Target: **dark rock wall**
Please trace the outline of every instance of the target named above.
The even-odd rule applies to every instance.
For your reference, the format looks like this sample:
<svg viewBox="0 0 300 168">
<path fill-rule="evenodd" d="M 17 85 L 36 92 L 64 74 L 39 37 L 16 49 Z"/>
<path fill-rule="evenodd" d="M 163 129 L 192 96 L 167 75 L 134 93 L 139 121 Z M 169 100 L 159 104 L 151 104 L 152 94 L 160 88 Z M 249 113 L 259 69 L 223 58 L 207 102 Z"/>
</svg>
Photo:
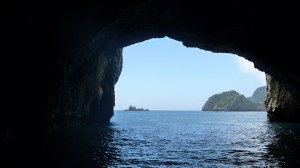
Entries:
<svg viewBox="0 0 300 168">
<path fill-rule="evenodd" d="M 108 24 L 104 20 L 114 16 L 96 15 L 93 7 L 75 6 L 70 7 L 64 6 L 28 6 L 29 3 L 22 6 L 13 6 L 10 11 L 12 14 L 7 16 L 4 26 L 5 52 L 2 63 L 3 83 L 0 85 L 3 90 L 1 107 L 6 110 L 1 110 L 1 119 L 0 140 L 1 146 L 6 145 L 8 151 L 14 151 L 8 146 L 13 146 L 14 149 L 26 151 L 32 145 L 37 145 L 43 141 L 42 139 L 54 130 L 65 127 L 102 122 L 108 122 L 113 115 L 114 99 L 114 85 L 117 81 L 122 69 L 122 48 L 114 47 L 109 47 L 109 42 L 114 33 L 102 33 L 98 28 Z M 99 22 L 94 22 L 98 19 L 102 20 Z"/>
<path fill-rule="evenodd" d="M 269 121 L 293 122 L 300 122 L 300 98 L 293 95 L 291 93 L 281 82 L 275 79 L 269 75 L 266 75 L 267 83 L 267 97 L 265 103 Z"/>
<path fill-rule="evenodd" d="M 91 4 L 84 2 L 79 3 L 73 2 L 35 1 L 20 3 L 6 3 L 2 21 L 4 48 L 1 63 L 3 81 L 1 85 L 3 92 L 1 96 L 1 116 L 1 144 L 6 144 L 11 141 L 18 141 L 22 139 L 29 142 L 39 141 L 40 136 L 51 130 L 66 126 L 99 122 L 108 122 L 113 113 L 114 97 L 113 85 L 117 80 L 122 68 L 121 48 L 147 39 L 168 36 L 190 47 L 197 47 L 215 52 L 229 52 L 237 54 L 253 61 L 256 67 L 273 76 L 295 96 L 300 97 L 300 74 L 298 67 L 294 65 L 298 48 L 294 42 L 289 42 L 291 37 L 296 38 L 299 33 L 297 24 L 298 14 L 297 6 L 291 2 L 287 3 L 278 2 L 264 3 L 258 0 L 249 0 L 227 1 L 218 0 L 206 1 L 191 1 L 148 0 L 142 1 L 131 0 L 127 1 L 104 0 Z M 31 137 L 27 139 L 23 137 Z"/>
<path fill-rule="evenodd" d="M 59 79 L 55 83 L 57 87 L 51 94 L 49 102 L 49 115 L 52 126 L 59 126 L 80 125 L 81 123 L 100 122 L 98 121 L 108 122 L 112 115 L 114 104 L 114 86 L 117 80 L 121 70 L 122 50 L 120 49 L 115 51 L 105 52 L 98 55 L 91 55 L 87 54 L 83 55 L 78 55 L 74 54 L 67 57 L 71 57 L 72 59 L 60 62 L 61 71 L 57 73 Z"/>
</svg>

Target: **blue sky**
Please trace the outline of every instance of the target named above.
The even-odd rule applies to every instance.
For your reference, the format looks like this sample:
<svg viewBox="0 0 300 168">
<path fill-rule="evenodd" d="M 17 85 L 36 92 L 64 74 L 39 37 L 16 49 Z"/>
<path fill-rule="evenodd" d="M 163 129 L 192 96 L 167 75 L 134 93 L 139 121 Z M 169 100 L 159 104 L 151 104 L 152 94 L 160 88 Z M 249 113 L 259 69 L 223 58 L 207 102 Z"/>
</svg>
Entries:
<svg viewBox="0 0 300 168">
<path fill-rule="evenodd" d="M 115 110 L 122 110 L 126 109 L 131 105 L 141 108 L 147 108 L 151 110 L 201 110 L 203 105 L 209 97 L 215 94 L 231 90 L 235 90 L 247 97 L 252 95 L 256 88 L 266 85 L 264 73 L 254 68 L 253 64 L 243 58 L 236 55 L 223 53 L 214 53 L 196 48 L 188 48 L 182 45 L 182 43 L 168 38 L 152 39 L 123 48 L 123 69 L 120 77 L 115 87 L 116 103 Z"/>
</svg>

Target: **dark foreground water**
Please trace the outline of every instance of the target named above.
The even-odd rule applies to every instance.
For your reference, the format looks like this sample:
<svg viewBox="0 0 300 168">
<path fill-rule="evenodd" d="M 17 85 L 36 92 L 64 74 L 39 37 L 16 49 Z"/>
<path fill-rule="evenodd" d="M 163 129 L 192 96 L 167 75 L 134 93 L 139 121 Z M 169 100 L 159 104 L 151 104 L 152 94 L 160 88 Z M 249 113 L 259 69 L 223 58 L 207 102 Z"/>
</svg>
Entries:
<svg viewBox="0 0 300 168">
<path fill-rule="evenodd" d="M 109 125 L 103 126 L 99 129 L 97 140 L 94 144 L 95 151 L 91 152 L 91 157 L 96 161 L 99 167 L 219 167 L 300 167 L 300 149 L 300 124 L 274 123 L 267 122 L 266 116 L 266 112 L 206 112 L 184 111 L 161 111 L 139 112 L 130 112 L 116 111 Z"/>
<path fill-rule="evenodd" d="M 266 112 L 213 112 L 179 111 L 162 111 L 134 112 L 116 111 L 114 116 L 109 124 L 90 127 L 67 128 L 58 132 L 48 139 L 50 143 L 48 151 L 46 154 L 47 166 L 43 165 L 39 167 L 64 168 L 126 167 L 214 167 L 219 168 L 226 167 L 230 168 L 235 167 L 300 167 L 300 128 L 300 124 L 284 123 L 267 123 Z"/>
</svg>

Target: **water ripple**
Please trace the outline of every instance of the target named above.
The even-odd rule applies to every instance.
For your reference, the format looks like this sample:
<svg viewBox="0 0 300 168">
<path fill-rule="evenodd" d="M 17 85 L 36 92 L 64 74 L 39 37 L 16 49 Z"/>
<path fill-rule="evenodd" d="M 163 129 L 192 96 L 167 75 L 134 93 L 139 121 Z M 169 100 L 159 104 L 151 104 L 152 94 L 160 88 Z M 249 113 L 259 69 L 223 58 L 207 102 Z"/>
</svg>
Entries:
<svg viewBox="0 0 300 168">
<path fill-rule="evenodd" d="M 93 158 L 97 161 L 100 167 L 205 167 L 279 167 L 300 166 L 299 158 L 296 157 L 296 151 L 299 151 L 300 137 L 299 125 L 278 124 L 274 124 L 266 122 L 265 113 L 236 113 L 232 114 L 228 113 L 220 115 L 212 113 L 191 112 L 187 113 L 158 112 L 156 113 L 132 113 L 118 112 L 112 125 L 107 126 L 100 129 L 98 139 L 95 145 L 96 151 L 92 154 Z M 159 114 L 160 119 L 156 119 Z"/>
</svg>

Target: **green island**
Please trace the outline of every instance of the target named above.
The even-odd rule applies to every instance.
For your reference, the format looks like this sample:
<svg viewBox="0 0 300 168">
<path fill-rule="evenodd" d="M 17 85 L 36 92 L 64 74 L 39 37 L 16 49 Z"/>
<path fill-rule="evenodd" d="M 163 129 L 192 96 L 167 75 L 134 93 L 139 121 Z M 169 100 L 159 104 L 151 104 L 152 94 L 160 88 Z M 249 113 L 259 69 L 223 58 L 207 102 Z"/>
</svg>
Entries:
<svg viewBox="0 0 300 168">
<path fill-rule="evenodd" d="M 219 94 L 216 94 L 210 97 L 209 98 L 206 102 L 202 108 L 202 111 L 265 111 L 265 107 L 264 103 L 266 95 L 266 86 L 262 86 L 262 87 L 257 88 L 251 97 L 248 97 L 248 98 L 234 90 L 223 92 Z"/>
</svg>

